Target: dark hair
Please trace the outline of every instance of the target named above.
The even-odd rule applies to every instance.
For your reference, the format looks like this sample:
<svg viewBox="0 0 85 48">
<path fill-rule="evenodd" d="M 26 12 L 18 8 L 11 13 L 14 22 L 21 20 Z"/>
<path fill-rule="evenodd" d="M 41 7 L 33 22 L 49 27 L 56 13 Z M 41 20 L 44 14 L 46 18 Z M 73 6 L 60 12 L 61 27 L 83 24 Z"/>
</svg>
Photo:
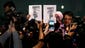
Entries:
<svg viewBox="0 0 85 48">
<path fill-rule="evenodd" d="M 14 3 L 11 1 L 9 1 L 5 3 L 3 7 L 5 8 L 6 6 L 16 8 Z"/>
<path fill-rule="evenodd" d="M 49 48 L 58 48 L 56 47 L 61 48 L 62 46 L 62 40 L 63 40 L 61 35 L 57 33 L 53 32 L 51 32 L 45 37 L 45 41 L 49 44 Z"/>
<path fill-rule="evenodd" d="M 72 11 L 67 11 L 63 13 L 63 16 L 68 15 L 72 17 L 73 19 L 73 15 L 74 16 Z"/>
</svg>

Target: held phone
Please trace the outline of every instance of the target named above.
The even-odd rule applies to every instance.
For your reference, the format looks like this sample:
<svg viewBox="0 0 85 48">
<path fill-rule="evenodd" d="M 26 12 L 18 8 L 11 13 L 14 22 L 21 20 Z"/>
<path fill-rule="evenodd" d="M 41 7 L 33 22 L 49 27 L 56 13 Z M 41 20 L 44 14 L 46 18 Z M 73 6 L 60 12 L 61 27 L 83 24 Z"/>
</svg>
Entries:
<svg viewBox="0 0 85 48">
<path fill-rule="evenodd" d="M 50 31 L 54 31 L 55 28 L 54 25 L 55 24 L 53 20 L 50 20 L 49 23 L 49 29 Z"/>
</svg>

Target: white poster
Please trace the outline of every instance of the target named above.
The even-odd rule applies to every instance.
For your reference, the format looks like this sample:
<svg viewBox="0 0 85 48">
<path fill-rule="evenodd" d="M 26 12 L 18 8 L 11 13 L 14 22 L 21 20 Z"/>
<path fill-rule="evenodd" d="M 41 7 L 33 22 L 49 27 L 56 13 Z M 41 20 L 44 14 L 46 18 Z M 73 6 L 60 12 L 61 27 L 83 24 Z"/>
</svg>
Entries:
<svg viewBox="0 0 85 48">
<path fill-rule="evenodd" d="M 29 13 L 31 16 L 29 19 L 29 20 L 34 19 L 40 21 L 42 21 L 42 6 L 40 5 L 29 5 Z"/>
<path fill-rule="evenodd" d="M 57 12 L 56 11 L 56 5 L 43 5 L 43 11 L 44 9 L 43 13 L 44 17 L 43 15 L 43 21 L 44 23 L 48 23 L 51 18 L 53 18 L 53 19 L 56 24 L 56 20 L 54 16 L 53 17 L 53 13 Z"/>
</svg>

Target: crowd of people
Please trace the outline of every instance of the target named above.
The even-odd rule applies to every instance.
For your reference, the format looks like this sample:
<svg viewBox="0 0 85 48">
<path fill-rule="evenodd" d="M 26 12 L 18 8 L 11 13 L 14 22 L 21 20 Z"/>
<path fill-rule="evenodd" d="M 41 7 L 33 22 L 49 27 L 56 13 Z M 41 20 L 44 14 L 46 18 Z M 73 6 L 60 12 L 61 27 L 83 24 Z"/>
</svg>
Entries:
<svg viewBox="0 0 85 48">
<path fill-rule="evenodd" d="M 77 21 L 82 19 L 75 18 L 75 17 L 72 11 L 67 11 L 63 13 L 60 12 L 56 13 L 55 12 L 56 23 L 54 25 L 54 29 L 55 27 L 54 31 L 49 30 L 50 25 L 48 24 L 50 23 L 43 23 L 43 21 L 38 21 L 34 19 L 29 20 L 29 19 L 31 16 L 32 15 L 21 16 L 17 13 L 15 5 L 14 6 L 13 2 L 6 2 L 8 3 L 4 4 L 4 12 L 6 20 L 4 24 L 0 26 L 0 48 L 84 48 L 85 41 L 84 40 L 85 33 L 84 32 L 85 16 L 83 17 L 83 21 L 79 22 L 80 21 Z M 59 13 L 61 14 L 58 14 Z"/>
</svg>

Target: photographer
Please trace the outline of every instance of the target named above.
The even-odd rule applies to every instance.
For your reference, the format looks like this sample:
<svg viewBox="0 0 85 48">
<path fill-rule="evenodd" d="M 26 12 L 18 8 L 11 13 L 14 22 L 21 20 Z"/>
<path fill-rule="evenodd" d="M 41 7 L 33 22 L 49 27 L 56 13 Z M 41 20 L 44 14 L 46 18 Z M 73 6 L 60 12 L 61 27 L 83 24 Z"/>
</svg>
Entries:
<svg viewBox="0 0 85 48">
<path fill-rule="evenodd" d="M 13 2 L 11 1 L 8 2 L 4 4 L 4 8 L 5 16 L 7 20 L 6 19 L 5 27 L 7 31 L 3 33 L 0 37 L 0 41 L 3 47 L 6 48 L 14 48 L 12 47 L 17 48 L 22 48 L 22 44 L 18 34 L 18 30 L 17 32 L 15 28 L 15 22 L 18 20 L 15 18 L 16 14 L 15 16 L 16 12 L 16 8 Z"/>
</svg>

